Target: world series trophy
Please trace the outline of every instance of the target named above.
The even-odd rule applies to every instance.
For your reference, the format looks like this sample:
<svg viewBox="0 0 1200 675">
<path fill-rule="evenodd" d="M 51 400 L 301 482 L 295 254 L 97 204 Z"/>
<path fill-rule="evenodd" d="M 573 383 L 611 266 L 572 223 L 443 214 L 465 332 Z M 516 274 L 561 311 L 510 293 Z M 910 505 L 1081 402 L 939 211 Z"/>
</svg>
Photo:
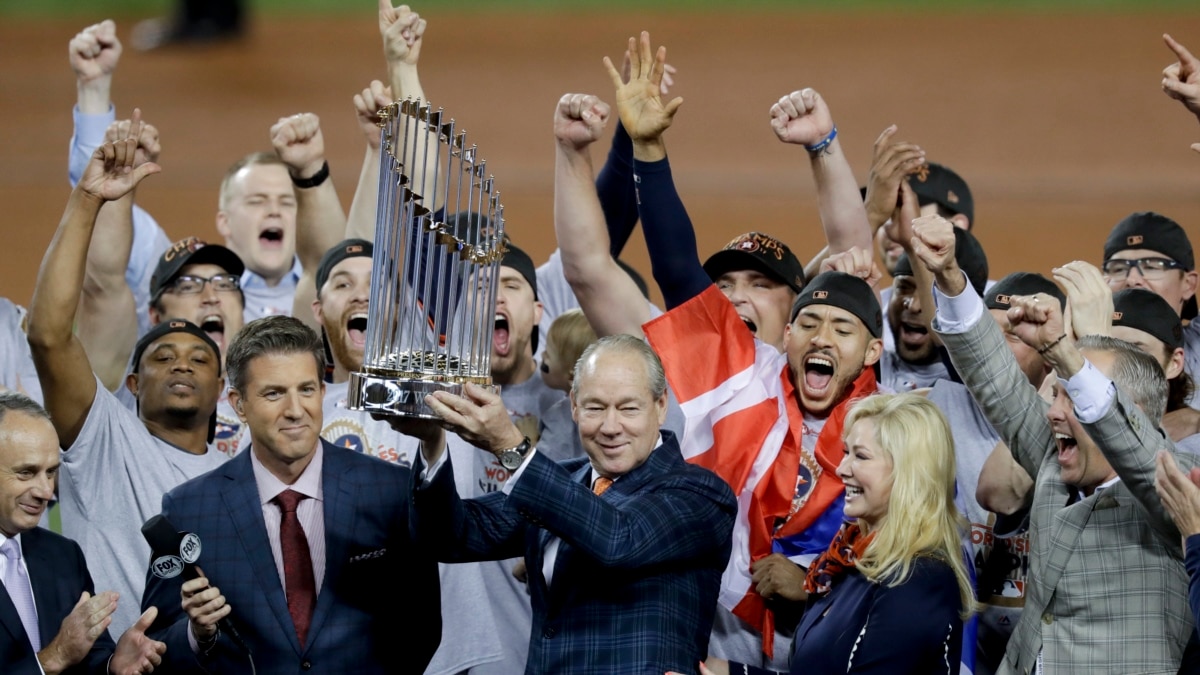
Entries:
<svg viewBox="0 0 1200 675">
<path fill-rule="evenodd" d="M 370 290 L 370 306 L 362 371 L 350 373 L 348 403 L 351 409 L 392 416 L 439 419 L 424 402 L 425 395 L 441 390 L 459 394 L 467 382 L 493 389 L 490 365 L 496 293 L 500 263 L 505 249 L 503 207 L 492 176 L 486 175 L 486 162 L 478 158 L 476 146 L 467 144 L 465 131 L 456 130 L 453 118 L 443 123 L 444 111 L 411 99 L 392 103 L 380 112 L 382 138 L 377 219 Z"/>
</svg>

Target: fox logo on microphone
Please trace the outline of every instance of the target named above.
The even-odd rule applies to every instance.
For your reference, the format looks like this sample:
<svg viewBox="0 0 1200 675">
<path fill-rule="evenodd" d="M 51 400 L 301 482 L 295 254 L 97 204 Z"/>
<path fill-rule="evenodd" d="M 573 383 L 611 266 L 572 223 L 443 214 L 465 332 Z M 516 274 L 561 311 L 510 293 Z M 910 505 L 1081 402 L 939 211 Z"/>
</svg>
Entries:
<svg viewBox="0 0 1200 675">
<path fill-rule="evenodd" d="M 201 544 L 199 536 L 193 533 L 187 533 L 183 538 L 180 544 L 180 556 L 183 562 L 189 564 L 195 563 L 199 558 L 201 551 Z"/>
<path fill-rule="evenodd" d="M 151 566 L 152 571 L 155 576 L 162 579 L 169 579 L 178 576 L 182 573 L 184 566 L 183 561 L 180 557 L 173 555 L 165 555 L 157 558 L 152 561 Z"/>
</svg>

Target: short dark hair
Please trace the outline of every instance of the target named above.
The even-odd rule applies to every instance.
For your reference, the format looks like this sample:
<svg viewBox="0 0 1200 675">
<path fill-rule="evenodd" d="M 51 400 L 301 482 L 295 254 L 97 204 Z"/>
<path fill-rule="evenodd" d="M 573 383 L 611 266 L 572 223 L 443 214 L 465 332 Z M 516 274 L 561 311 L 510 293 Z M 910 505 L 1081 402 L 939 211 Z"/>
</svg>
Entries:
<svg viewBox="0 0 1200 675">
<path fill-rule="evenodd" d="M 0 425 L 9 411 L 18 412 L 33 417 L 51 421 L 49 414 L 42 406 L 27 395 L 12 391 L 1 391 L 0 396 Z"/>
<path fill-rule="evenodd" d="M 230 386 L 244 395 L 247 369 L 252 359 L 271 354 L 309 353 L 313 356 L 319 378 L 325 371 L 325 354 L 322 341 L 315 331 L 297 319 L 288 316 L 276 315 L 254 320 L 244 326 L 227 349 L 226 368 Z"/>
</svg>

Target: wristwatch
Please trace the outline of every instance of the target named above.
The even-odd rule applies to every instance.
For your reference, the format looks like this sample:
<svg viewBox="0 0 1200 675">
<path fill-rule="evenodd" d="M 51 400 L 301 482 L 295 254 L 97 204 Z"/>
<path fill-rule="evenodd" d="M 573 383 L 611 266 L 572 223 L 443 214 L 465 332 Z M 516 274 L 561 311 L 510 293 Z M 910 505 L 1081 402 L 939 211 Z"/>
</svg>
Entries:
<svg viewBox="0 0 1200 675">
<path fill-rule="evenodd" d="M 532 444 L 529 438 L 525 437 L 521 443 L 515 447 L 499 451 L 496 455 L 502 466 L 510 471 L 515 471 L 522 463 L 532 448 Z"/>
</svg>

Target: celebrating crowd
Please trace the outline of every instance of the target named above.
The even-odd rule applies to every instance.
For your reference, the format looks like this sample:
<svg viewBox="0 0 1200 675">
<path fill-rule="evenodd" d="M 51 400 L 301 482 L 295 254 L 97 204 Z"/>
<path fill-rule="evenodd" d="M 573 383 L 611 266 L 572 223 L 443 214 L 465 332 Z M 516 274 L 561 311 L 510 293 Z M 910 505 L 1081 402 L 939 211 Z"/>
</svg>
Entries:
<svg viewBox="0 0 1200 675">
<path fill-rule="evenodd" d="M 407 673 L 493 675 L 569 673 L 1200 673 L 1200 343 L 1193 248 L 1183 226 L 1154 210 L 1114 215 L 1110 233 L 1045 275 L 1031 268 L 991 281 L 967 180 L 888 127 L 878 137 L 864 188 L 846 159 L 830 105 L 811 87 L 791 91 L 769 107 L 771 130 L 811 166 L 824 240 L 789 230 L 745 232 L 705 258 L 674 182 L 665 138 L 686 116 L 665 51 L 642 32 L 603 60 L 614 91 L 564 94 L 553 111 L 555 252 L 539 266 L 519 245 L 542 234 L 510 222 L 495 284 L 490 388 L 470 383 L 425 397 L 436 419 L 373 416 L 348 407 L 350 373 L 364 370 L 380 180 L 381 110 L 394 100 L 426 98 L 417 70 L 428 21 L 404 5 L 378 0 L 386 75 L 352 96 L 366 148 L 361 175 L 348 211 L 333 187 L 319 118 L 302 111 L 264 130 L 274 148 L 234 160 L 217 189 L 216 231 L 170 242 L 136 194 L 154 188 L 160 133 L 138 107 L 120 120 L 110 94 L 122 49 L 112 20 L 86 27 L 68 45 L 78 93 L 69 161 L 73 190 L 43 260 L 29 310 L 0 301 L 0 673 Z M 1165 35 L 1176 61 L 1163 70 L 1162 90 L 1200 119 L 1200 59 Z M 652 304 L 645 279 L 618 256 L 640 223 L 663 308 Z M 417 216 L 453 230 L 473 215 L 452 213 L 434 194 Z M 615 127 L 605 164 L 596 171 L 590 146 Z"/>
</svg>

